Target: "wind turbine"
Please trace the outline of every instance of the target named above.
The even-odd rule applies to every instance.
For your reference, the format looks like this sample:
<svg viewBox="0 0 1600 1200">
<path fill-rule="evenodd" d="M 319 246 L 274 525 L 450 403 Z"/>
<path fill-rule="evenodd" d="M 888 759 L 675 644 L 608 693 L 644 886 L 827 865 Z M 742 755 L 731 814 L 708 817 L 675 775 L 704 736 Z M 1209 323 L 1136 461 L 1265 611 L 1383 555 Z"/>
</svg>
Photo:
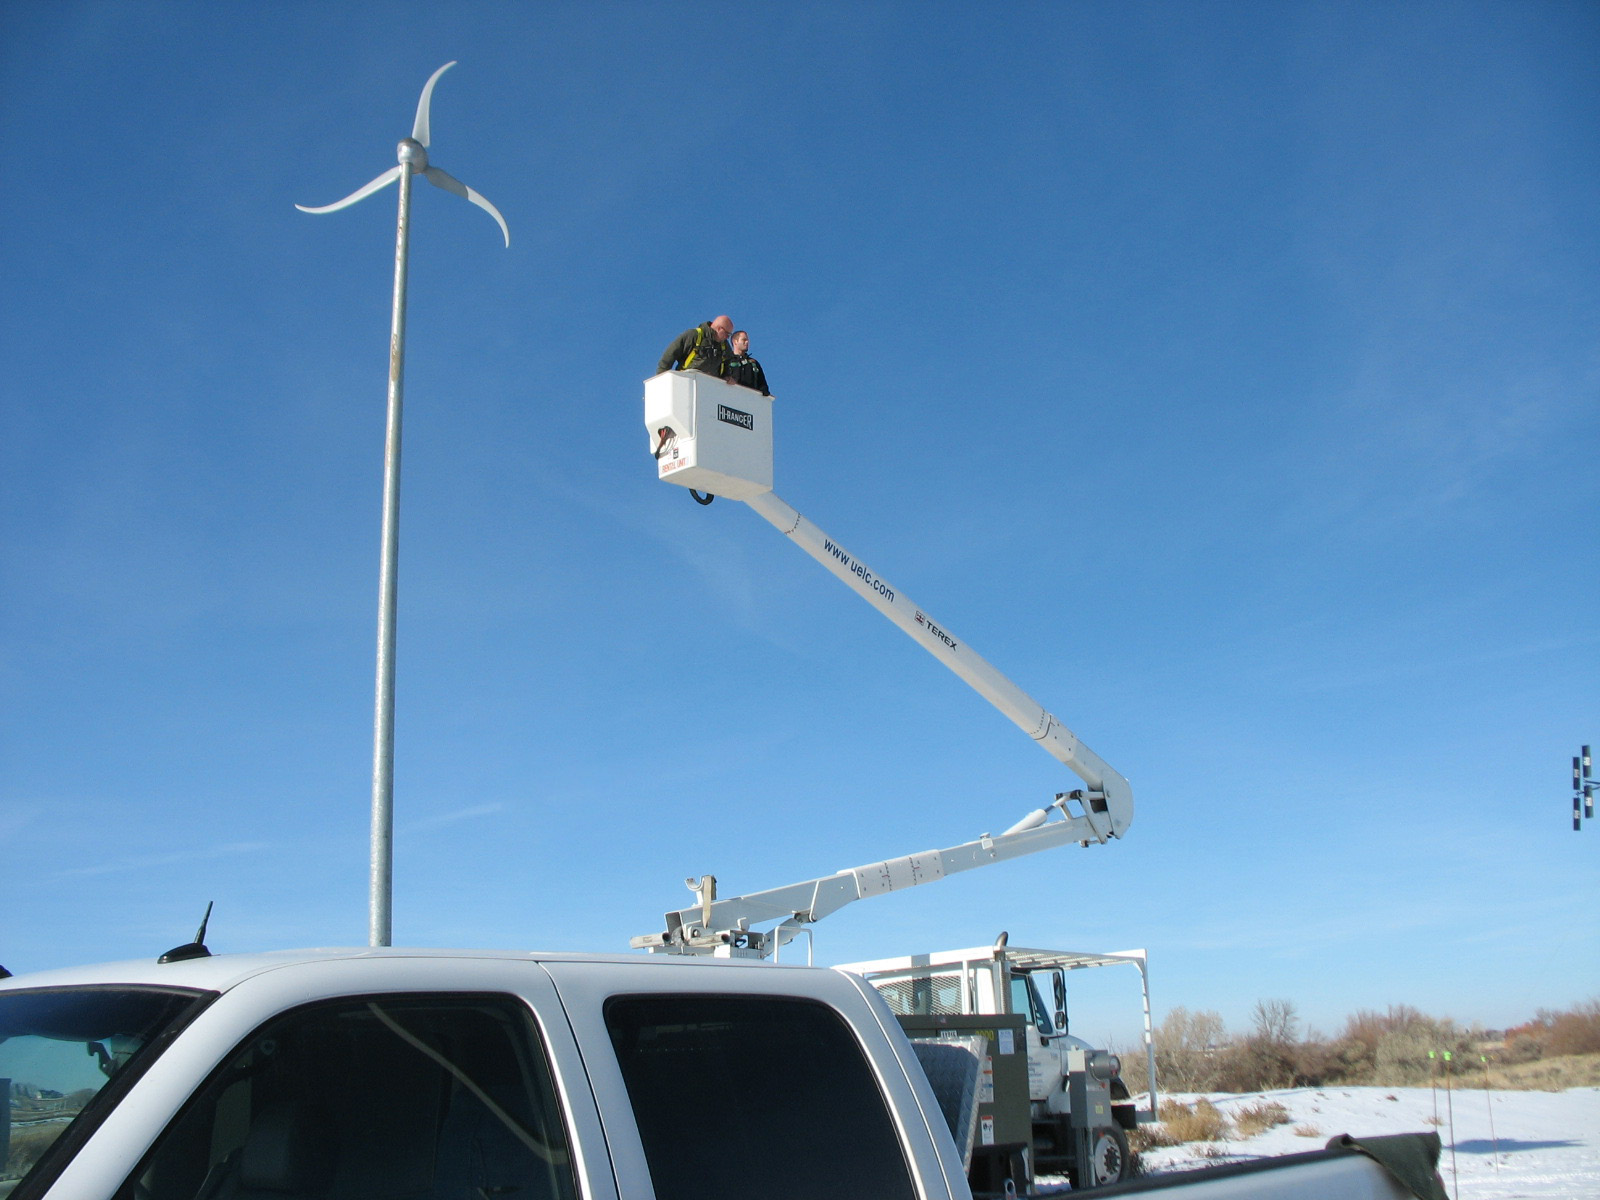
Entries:
<svg viewBox="0 0 1600 1200">
<path fill-rule="evenodd" d="M 374 736 L 369 901 L 369 945 L 389 946 L 392 934 L 393 752 L 395 656 L 397 597 L 397 560 L 405 318 L 411 178 L 415 174 L 483 209 L 496 221 L 509 248 L 509 230 L 501 214 L 485 197 L 437 167 L 429 165 L 427 151 L 430 141 L 429 114 L 433 89 L 442 74 L 457 63 L 450 61 L 433 73 L 422 89 L 411 136 L 398 142 L 398 164 L 339 202 L 320 207 L 295 206 L 313 215 L 347 208 L 392 182 L 399 181 L 399 193 L 385 451 Z"/>
</svg>

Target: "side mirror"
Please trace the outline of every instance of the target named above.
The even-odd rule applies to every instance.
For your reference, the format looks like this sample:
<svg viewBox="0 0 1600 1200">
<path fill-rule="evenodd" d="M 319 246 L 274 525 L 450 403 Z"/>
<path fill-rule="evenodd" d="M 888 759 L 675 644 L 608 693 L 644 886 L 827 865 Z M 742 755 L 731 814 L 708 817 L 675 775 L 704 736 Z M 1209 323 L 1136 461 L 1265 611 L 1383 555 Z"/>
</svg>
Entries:
<svg viewBox="0 0 1600 1200">
<path fill-rule="evenodd" d="M 1066 1032 L 1068 1025 L 1066 995 L 1065 974 L 1063 970 L 1059 968 L 1053 972 L 1053 989 L 1055 1005 L 1055 1023 L 1057 1031 Z"/>
</svg>

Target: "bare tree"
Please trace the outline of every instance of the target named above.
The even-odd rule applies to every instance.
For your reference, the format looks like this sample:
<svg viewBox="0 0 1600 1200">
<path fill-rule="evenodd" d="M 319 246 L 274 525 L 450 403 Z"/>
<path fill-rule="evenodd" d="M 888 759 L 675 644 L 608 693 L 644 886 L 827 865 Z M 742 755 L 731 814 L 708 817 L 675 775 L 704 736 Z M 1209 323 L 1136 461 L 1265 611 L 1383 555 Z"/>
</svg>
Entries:
<svg viewBox="0 0 1600 1200">
<path fill-rule="evenodd" d="M 1166 1017 L 1154 1031 L 1154 1044 L 1160 1085 L 1165 1091 L 1194 1092 L 1210 1090 L 1214 1085 L 1217 1073 L 1217 1055 L 1227 1040 L 1222 1019 L 1216 1012 L 1204 1010 L 1191 1013 L 1181 1005 L 1170 1010 Z"/>
<path fill-rule="evenodd" d="M 1295 1003 L 1286 999 L 1258 1000 L 1252 1014 L 1252 1038 L 1268 1045 L 1278 1047 L 1293 1045 L 1297 1040 L 1299 1023 Z"/>
</svg>

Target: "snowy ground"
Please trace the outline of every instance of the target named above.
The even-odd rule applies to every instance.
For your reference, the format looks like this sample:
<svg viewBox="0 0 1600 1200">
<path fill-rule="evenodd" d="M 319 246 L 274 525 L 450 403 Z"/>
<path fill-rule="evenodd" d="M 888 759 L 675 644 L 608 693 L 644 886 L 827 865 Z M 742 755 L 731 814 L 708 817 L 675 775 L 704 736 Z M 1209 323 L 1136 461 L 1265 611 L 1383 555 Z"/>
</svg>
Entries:
<svg viewBox="0 0 1600 1200">
<path fill-rule="evenodd" d="M 1510 1198 L 1593 1200 L 1600 1197 L 1600 1088 L 1575 1088 L 1560 1093 L 1455 1089 L 1450 1093 L 1422 1088 L 1322 1088 L 1207 1097 L 1225 1114 L 1273 1100 L 1287 1108 L 1292 1120 L 1247 1140 L 1146 1150 L 1141 1156 L 1147 1174 L 1322 1148 L 1329 1138 L 1346 1132 L 1356 1137 L 1437 1129 L 1444 1144 L 1439 1170 L 1448 1193 L 1457 1200 L 1506 1200 Z M 1197 1097 L 1181 1094 L 1172 1098 L 1187 1103 Z"/>
</svg>

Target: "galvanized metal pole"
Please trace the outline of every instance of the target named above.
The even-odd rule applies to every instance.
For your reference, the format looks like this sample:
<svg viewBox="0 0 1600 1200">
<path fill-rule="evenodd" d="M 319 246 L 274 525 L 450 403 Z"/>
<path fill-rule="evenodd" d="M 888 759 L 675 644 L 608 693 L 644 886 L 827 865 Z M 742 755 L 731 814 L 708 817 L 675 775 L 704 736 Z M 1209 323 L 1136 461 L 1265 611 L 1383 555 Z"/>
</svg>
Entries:
<svg viewBox="0 0 1600 1200">
<path fill-rule="evenodd" d="M 393 819 L 393 772 L 399 504 L 401 459 L 408 241 L 412 172 L 427 161 L 419 143 L 407 138 L 399 144 L 398 213 L 385 446 L 375 702 L 369 897 L 369 945 L 390 946 L 392 938 Z"/>
<path fill-rule="evenodd" d="M 500 228 L 509 248 L 509 229 L 497 208 L 478 192 L 428 162 L 431 94 L 441 75 L 456 63 L 450 61 L 433 73 L 421 91 L 412 135 L 398 145 L 398 164 L 338 202 L 318 207 L 295 205 L 302 211 L 315 214 L 339 211 L 398 180 L 399 193 L 385 453 L 375 708 L 369 894 L 369 943 L 374 946 L 389 946 L 392 936 L 393 818 L 393 766 L 399 503 L 409 216 L 412 175 L 421 175 L 435 186 L 464 198 L 488 213 Z"/>
</svg>

